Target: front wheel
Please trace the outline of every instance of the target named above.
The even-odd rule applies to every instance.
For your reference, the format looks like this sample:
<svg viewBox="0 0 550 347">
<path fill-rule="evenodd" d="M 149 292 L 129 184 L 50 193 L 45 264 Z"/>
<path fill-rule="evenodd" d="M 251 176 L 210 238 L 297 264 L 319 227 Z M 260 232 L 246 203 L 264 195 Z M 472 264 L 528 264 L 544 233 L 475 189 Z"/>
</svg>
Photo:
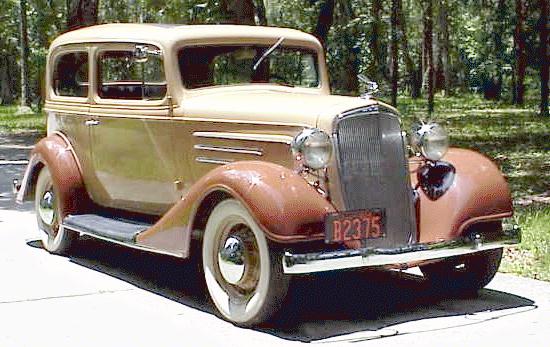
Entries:
<svg viewBox="0 0 550 347">
<path fill-rule="evenodd" d="M 503 250 L 501 248 L 479 252 L 471 255 L 453 258 L 439 262 L 420 266 L 421 271 L 434 287 L 448 293 L 455 294 L 471 294 L 476 292 L 488 284 L 493 278 L 498 270 L 501 261 Z"/>
<path fill-rule="evenodd" d="M 42 243 L 44 248 L 50 253 L 63 254 L 68 254 L 75 243 L 77 238 L 76 234 L 60 227 L 62 216 L 58 191 L 53 182 L 49 169 L 45 166 L 41 170 L 37 179 L 35 194 L 35 209 L 38 227 L 42 234 Z"/>
<path fill-rule="evenodd" d="M 288 290 L 289 280 L 282 270 L 282 258 L 280 253 L 270 246 L 263 232 L 243 205 L 235 199 L 229 199 L 221 202 L 213 210 L 207 222 L 204 234 L 202 249 L 202 260 L 206 284 L 211 298 L 219 313 L 227 320 L 242 326 L 251 326 L 268 320 L 281 308 L 281 304 Z"/>
</svg>

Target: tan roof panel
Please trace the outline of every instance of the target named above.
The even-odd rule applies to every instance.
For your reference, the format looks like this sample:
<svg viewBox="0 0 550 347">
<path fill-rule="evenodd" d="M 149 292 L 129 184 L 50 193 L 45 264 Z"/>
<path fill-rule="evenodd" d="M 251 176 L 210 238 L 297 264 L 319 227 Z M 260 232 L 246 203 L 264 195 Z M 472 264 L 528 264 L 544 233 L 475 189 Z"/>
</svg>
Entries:
<svg viewBox="0 0 550 347">
<path fill-rule="evenodd" d="M 271 38 L 276 39 L 283 37 L 290 41 L 303 41 L 319 45 L 315 37 L 311 35 L 294 29 L 284 28 L 237 25 L 179 25 L 157 24 L 140 24 L 119 23 L 115 24 L 106 24 L 88 27 L 68 32 L 59 36 L 52 44 L 52 49 L 57 46 L 71 43 L 94 42 L 127 41 L 137 41 L 155 43 L 167 47 L 177 42 L 189 40 L 222 38 L 227 40 L 248 39 L 253 40 Z"/>
</svg>

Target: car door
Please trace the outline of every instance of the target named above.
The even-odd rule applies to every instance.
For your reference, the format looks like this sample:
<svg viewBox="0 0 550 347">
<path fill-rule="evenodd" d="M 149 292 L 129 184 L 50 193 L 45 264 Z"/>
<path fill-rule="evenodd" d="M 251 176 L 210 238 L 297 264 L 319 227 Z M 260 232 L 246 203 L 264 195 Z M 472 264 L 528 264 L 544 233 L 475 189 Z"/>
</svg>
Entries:
<svg viewBox="0 0 550 347">
<path fill-rule="evenodd" d="M 137 45 L 148 52 L 142 57 L 135 57 L 136 43 L 111 43 L 98 46 L 94 53 L 95 61 L 95 93 L 87 123 L 90 128 L 90 154 L 93 164 L 93 175 L 87 183 L 93 200 L 103 206 L 150 214 L 161 214 L 168 210 L 179 197 L 174 182 L 175 170 L 173 161 L 172 130 L 172 119 L 169 107 L 161 50 L 157 47 L 149 45 Z"/>
</svg>

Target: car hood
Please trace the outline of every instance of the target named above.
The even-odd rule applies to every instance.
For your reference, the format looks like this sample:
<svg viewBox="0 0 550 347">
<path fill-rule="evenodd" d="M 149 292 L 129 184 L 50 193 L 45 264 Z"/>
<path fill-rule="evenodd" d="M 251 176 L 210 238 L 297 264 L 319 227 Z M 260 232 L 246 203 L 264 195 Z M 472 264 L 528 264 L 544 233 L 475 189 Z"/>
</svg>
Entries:
<svg viewBox="0 0 550 347">
<path fill-rule="evenodd" d="M 374 104 L 377 101 L 355 97 L 302 93 L 293 91 L 269 90 L 260 90 L 246 90 L 219 92 L 205 92 L 185 98 L 181 107 L 182 115 L 186 117 L 239 122 L 295 125 L 313 127 L 330 122 L 336 115 L 344 111 Z"/>
</svg>

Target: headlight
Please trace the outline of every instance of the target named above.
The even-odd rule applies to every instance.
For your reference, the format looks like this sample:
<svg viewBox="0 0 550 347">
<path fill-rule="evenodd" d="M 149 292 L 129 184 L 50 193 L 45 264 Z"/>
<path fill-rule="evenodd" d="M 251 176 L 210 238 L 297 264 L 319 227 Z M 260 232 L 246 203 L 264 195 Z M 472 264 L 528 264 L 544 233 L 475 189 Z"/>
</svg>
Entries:
<svg viewBox="0 0 550 347">
<path fill-rule="evenodd" d="M 301 156 L 306 166 L 311 169 L 321 169 L 327 166 L 332 153 L 332 143 L 328 134 L 316 128 L 312 129 L 305 129 L 294 138 L 291 144 L 292 151 L 295 156 Z"/>
<path fill-rule="evenodd" d="M 443 127 L 436 123 L 422 123 L 420 124 L 414 124 L 412 131 L 412 144 L 416 150 L 421 152 L 423 156 L 432 161 L 436 161 L 442 158 L 448 150 L 449 142 L 447 133 Z"/>
</svg>

